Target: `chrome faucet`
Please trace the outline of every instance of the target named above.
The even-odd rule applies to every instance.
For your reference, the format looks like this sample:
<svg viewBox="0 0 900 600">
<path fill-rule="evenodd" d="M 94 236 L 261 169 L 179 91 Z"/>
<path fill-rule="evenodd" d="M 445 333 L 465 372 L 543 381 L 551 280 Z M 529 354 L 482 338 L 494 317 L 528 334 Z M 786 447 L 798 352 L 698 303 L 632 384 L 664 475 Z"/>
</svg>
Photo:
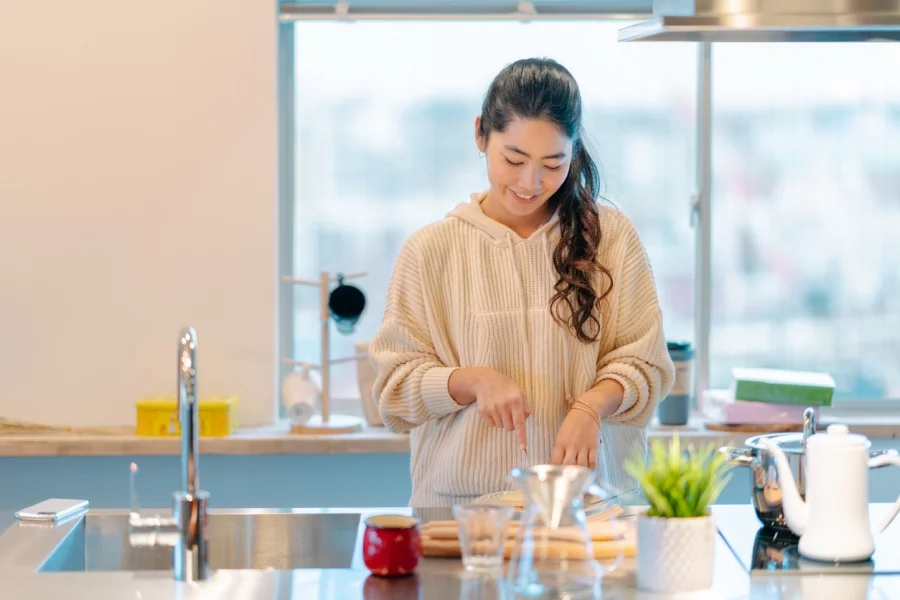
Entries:
<svg viewBox="0 0 900 600">
<path fill-rule="evenodd" d="M 173 557 L 174 578 L 178 581 L 196 581 L 209 579 L 207 535 L 207 514 L 209 494 L 199 489 L 198 465 L 199 449 L 199 427 L 197 386 L 196 333 L 192 327 L 187 327 L 181 334 L 178 347 L 177 384 L 179 425 L 181 430 L 181 476 L 182 490 L 174 493 L 173 518 L 152 517 L 140 518 L 135 483 L 138 465 L 131 463 L 131 509 L 129 517 L 129 542 L 134 547 L 168 546 L 174 548 Z"/>
</svg>

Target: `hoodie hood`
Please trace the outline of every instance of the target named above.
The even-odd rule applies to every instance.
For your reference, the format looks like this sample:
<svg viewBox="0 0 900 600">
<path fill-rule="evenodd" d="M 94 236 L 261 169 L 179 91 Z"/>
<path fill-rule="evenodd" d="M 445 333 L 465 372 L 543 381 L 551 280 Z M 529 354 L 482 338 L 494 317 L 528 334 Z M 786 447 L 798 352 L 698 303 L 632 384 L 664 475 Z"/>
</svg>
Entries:
<svg viewBox="0 0 900 600">
<path fill-rule="evenodd" d="M 461 203 L 448 213 L 447 217 L 456 217 L 470 224 L 496 242 L 506 242 L 511 237 L 513 241 L 526 241 L 507 226 L 487 216 L 483 211 L 481 205 L 487 195 L 487 190 L 471 194 L 469 202 Z M 558 216 L 555 211 L 550 220 L 535 231 L 528 239 L 542 239 L 552 236 L 558 228 Z"/>
<path fill-rule="evenodd" d="M 557 277 L 550 248 L 550 238 L 559 235 L 558 216 L 555 211 L 549 221 L 540 227 L 526 239 L 522 238 L 510 228 L 489 217 L 483 211 L 481 205 L 488 192 L 471 193 L 470 202 L 460 204 L 446 216 L 457 218 L 473 226 L 492 241 L 496 245 L 504 248 L 507 259 L 518 283 L 520 331 L 520 340 L 523 351 L 523 360 L 526 377 L 526 387 L 525 392 L 528 403 L 532 403 L 532 345 L 530 339 L 526 295 L 520 269 L 514 248 L 517 243 L 526 243 L 539 240 L 542 246 L 545 267 L 554 282 Z M 563 347 L 563 364 L 564 400 L 567 407 L 572 403 L 569 380 L 570 346 L 569 335 L 565 335 Z"/>
</svg>

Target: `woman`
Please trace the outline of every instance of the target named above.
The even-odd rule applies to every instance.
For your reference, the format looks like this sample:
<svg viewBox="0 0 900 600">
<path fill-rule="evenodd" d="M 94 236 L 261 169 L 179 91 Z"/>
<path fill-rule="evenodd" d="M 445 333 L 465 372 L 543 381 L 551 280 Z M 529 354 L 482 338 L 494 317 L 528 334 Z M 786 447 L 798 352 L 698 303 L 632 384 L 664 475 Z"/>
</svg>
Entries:
<svg viewBox="0 0 900 600">
<path fill-rule="evenodd" d="M 576 82 L 567 70 L 552 60 L 526 59 L 506 66 L 491 83 L 475 126 L 476 145 L 485 158 L 490 188 L 456 207 L 445 219 L 420 229 L 402 246 L 391 281 L 382 326 L 369 347 L 378 372 L 374 390 L 384 424 L 392 431 L 411 433 L 412 506 L 446 506 L 512 487 L 507 477 L 512 468 L 541 463 L 585 465 L 600 470 L 605 484 L 625 491 L 636 486 L 623 472 L 621 463 L 635 451 L 646 452 L 646 424 L 673 382 L 674 368 L 667 352 L 659 304 L 647 256 L 631 222 L 614 208 L 598 206 L 599 173 L 583 142 L 581 96 Z"/>
</svg>

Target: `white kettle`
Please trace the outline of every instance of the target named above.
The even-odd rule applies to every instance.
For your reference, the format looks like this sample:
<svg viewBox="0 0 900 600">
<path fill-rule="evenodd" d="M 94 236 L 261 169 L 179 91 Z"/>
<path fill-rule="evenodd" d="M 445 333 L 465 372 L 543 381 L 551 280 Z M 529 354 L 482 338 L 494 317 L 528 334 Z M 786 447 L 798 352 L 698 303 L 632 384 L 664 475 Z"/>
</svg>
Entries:
<svg viewBox="0 0 900 600">
<path fill-rule="evenodd" d="M 868 468 L 890 464 L 900 466 L 900 458 L 893 451 L 869 459 L 870 442 L 865 436 L 849 433 L 847 426 L 836 424 L 828 427 L 826 433 L 818 433 L 808 438 L 806 447 L 807 467 L 805 478 L 806 502 L 801 498 L 789 464 L 781 448 L 771 442 L 767 448 L 774 458 L 782 489 L 784 513 L 789 528 L 800 537 L 798 549 L 800 555 L 808 559 L 831 562 L 855 562 L 868 560 L 874 552 L 874 536 L 870 525 L 868 507 Z M 899 497 L 877 530 L 879 534 L 889 525 L 900 510 Z"/>
</svg>

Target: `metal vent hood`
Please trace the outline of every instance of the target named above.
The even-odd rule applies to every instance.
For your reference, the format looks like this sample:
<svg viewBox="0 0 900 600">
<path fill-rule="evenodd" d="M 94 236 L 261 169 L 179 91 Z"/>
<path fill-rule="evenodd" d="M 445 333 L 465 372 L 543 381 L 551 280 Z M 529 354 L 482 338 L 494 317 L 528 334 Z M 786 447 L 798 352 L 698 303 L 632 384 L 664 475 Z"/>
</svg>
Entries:
<svg viewBox="0 0 900 600">
<path fill-rule="evenodd" d="M 760 42 L 839 42 L 900 41 L 900 0 L 654 0 L 652 19 L 619 30 L 619 41 Z"/>
</svg>

